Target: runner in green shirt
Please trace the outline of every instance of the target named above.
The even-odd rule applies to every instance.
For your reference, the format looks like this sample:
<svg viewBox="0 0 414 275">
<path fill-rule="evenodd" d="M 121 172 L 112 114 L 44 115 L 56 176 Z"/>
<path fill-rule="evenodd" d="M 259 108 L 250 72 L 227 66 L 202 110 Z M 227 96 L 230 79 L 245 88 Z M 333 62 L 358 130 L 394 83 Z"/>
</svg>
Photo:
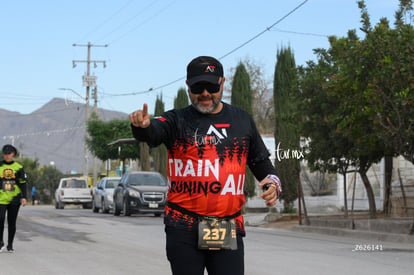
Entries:
<svg viewBox="0 0 414 275">
<path fill-rule="evenodd" d="M 13 160 L 13 157 L 17 154 L 17 149 L 13 146 L 9 144 L 3 146 L 2 151 L 4 160 L 0 162 L 0 252 L 6 251 L 12 253 L 14 252 L 13 246 L 13 242 L 16 231 L 16 222 L 20 206 L 21 205 L 25 206 L 27 202 L 26 199 L 26 174 L 21 164 Z M 3 237 L 5 217 L 7 211 L 8 233 L 8 240 L 7 249 L 5 246 Z"/>
</svg>

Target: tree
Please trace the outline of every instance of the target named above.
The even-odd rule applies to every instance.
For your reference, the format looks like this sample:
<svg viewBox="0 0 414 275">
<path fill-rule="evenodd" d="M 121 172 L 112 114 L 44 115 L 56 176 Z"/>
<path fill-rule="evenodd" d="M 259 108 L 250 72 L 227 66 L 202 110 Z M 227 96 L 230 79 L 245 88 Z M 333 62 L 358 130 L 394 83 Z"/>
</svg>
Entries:
<svg viewBox="0 0 414 275">
<path fill-rule="evenodd" d="M 39 169 L 40 176 L 35 183 L 39 196 L 40 201 L 45 204 L 51 204 L 54 199 L 54 192 L 58 185 L 60 179 L 65 175 L 53 165 L 47 165 L 49 166 L 44 166 Z"/>
<path fill-rule="evenodd" d="M 126 159 L 137 159 L 140 155 L 140 147 L 136 145 L 113 145 L 109 146 L 110 143 L 120 139 L 132 138 L 132 134 L 129 120 L 123 120 L 117 119 L 105 122 L 93 117 L 88 123 L 87 132 L 88 130 L 89 137 L 86 141 L 89 148 L 92 153 L 101 160 L 103 161 L 111 159 L 116 159 L 124 164 Z"/>
<path fill-rule="evenodd" d="M 326 96 L 324 104 L 329 104 L 336 107 L 325 110 L 322 124 L 332 126 L 322 138 L 315 135 L 311 138 L 311 143 L 315 144 L 319 143 L 326 144 L 326 137 L 346 142 L 345 149 L 334 156 L 346 158 L 356 168 L 361 177 L 367 193 L 371 218 L 376 216 L 375 196 L 371 185 L 366 174 L 371 165 L 378 162 L 385 156 L 386 163 L 390 164 L 389 158 L 400 154 L 409 160 L 413 152 L 413 113 L 414 96 L 413 59 L 412 54 L 414 33 L 412 25 L 403 23 L 402 18 L 403 14 L 412 9 L 412 1 L 401 0 L 399 9 L 396 13 L 395 30 L 389 28 L 388 20 L 382 18 L 376 26 L 372 28 L 364 1 L 357 1 L 361 12 L 362 31 L 366 34 L 362 40 L 358 37 L 355 30 L 349 30 L 346 38 L 329 37 L 330 46 L 328 50 L 319 49 L 315 51 L 319 58 L 318 64 L 311 69 L 315 74 L 323 68 L 326 73 L 320 79 L 320 93 Z M 388 165 L 386 173 L 389 182 L 392 166 Z M 311 97 L 304 92 L 304 101 L 312 101 Z M 326 155 L 321 155 L 320 161 L 330 161 Z M 386 186 L 386 200 L 389 187 L 389 183 Z M 340 150 L 342 146 L 330 147 Z"/>
<path fill-rule="evenodd" d="M 101 160 L 114 159 L 118 159 L 119 157 L 118 146 L 108 146 L 108 144 L 114 141 L 119 139 L 132 138 L 129 120 L 125 120 L 117 119 L 106 122 L 96 119 L 92 119 L 88 121 L 88 125 L 87 129 L 90 138 L 86 141 L 91 152 Z M 122 158 L 129 158 L 136 159 L 139 154 L 138 146 L 124 146 L 122 149 Z"/>
<path fill-rule="evenodd" d="M 154 148 L 153 148 L 151 153 L 153 157 L 154 165 L 154 169 L 159 172 L 165 177 L 167 177 L 167 161 L 168 161 L 166 145 L 162 144 L 158 146 Z M 164 103 L 162 100 L 162 96 L 158 97 L 157 95 L 154 114 L 156 116 L 158 116 L 165 112 L 164 111 Z"/>
<path fill-rule="evenodd" d="M 250 79 L 250 84 L 252 92 L 252 102 L 253 118 L 255 122 L 260 133 L 264 134 L 268 134 L 273 133 L 274 125 L 274 111 L 273 96 L 270 89 L 268 88 L 271 81 L 266 79 L 263 74 L 262 65 L 256 63 L 252 60 L 246 57 L 242 62 L 245 67 Z M 233 82 L 234 76 L 230 75 L 228 79 L 231 84 Z M 234 74 L 235 68 L 230 69 L 231 74 Z"/>
<path fill-rule="evenodd" d="M 189 99 L 186 91 L 185 88 L 180 88 L 177 93 L 177 95 L 174 99 L 174 108 L 176 109 L 180 109 L 188 106 L 189 104 Z"/>
<path fill-rule="evenodd" d="M 307 137 L 308 141 L 303 147 L 308 166 L 311 171 L 318 171 L 323 174 L 328 173 L 339 173 L 343 175 L 344 190 L 347 190 L 346 185 L 346 175 L 350 166 L 349 153 L 353 145 L 351 141 L 336 131 L 339 122 L 332 119 L 331 115 L 336 109 L 339 103 L 335 97 L 329 97 L 330 89 L 324 89 L 325 80 L 331 78 L 331 64 L 327 59 L 319 58 L 318 65 L 309 60 L 307 68 L 299 67 L 298 72 L 300 86 L 300 90 L 298 90 L 297 99 L 299 106 L 307 106 L 304 108 L 297 108 L 298 116 L 303 118 L 300 131 L 301 135 Z M 348 213 L 346 193 L 344 191 L 344 209 L 346 217 Z M 325 51 L 320 51 L 320 55 L 324 55 Z M 340 117 L 345 117 L 345 113 Z"/>
<path fill-rule="evenodd" d="M 236 68 L 235 76 L 232 83 L 231 96 L 231 104 L 239 107 L 243 109 L 252 115 L 252 92 L 250 84 L 250 78 L 248 73 L 244 64 L 240 62 Z"/>
<path fill-rule="evenodd" d="M 16 158 L 15 160 L 21 164 L 22 165 L 27 177 L 27 186 L 26 190 L 29 195 L 30 193 L 31 188 L 34 184 L 37 188 L 36 183 L 37 183 L 39 178 L 41 178 L 41 175 L 39 171 L 39 163 L 37 159 L 32 160 L 34 159 L 27 158 L 23 157 L 25 158 Z"/>
<path fill-rule="evenodd" d="M 375 27 L 371 26 L 369 15 L 364 1 L 358 1 L 361 12 L 361 17 L 363 25 L 361 29 L 365 34 L 365 38 L 360 44 L 358 50 L 364 58 L 360 60 L 360 65 L 365 69 L 365 73 L 360 75 L 364 80 L 363 95 L 366 105 L 363 111 L 372 121 L 374 129 L 382 139 L 388 155 L 398 154 L 414 164 L 414 73 L 414 54 L 414 29 L 412 24 L 413 20 L 409 13 L 412 9 L 413 1 L 400 0 L 400 5 L 395 14 L 395 29 L 390 28 L 388 20 L 383 17 Z M 406 16 L 408 22 L 404 24 L 404 16 Z"/>
<path fill-rule="evenodd" d="M 289 152 L 296 152 L 300 151 L 300 138 L 297 123 L 298 120 L 295 117 L 297 106 L 295 98 L 297 87 L 297 77 L 295 61 L 293 54 L 289 46 L 288 48 L 283 48 L 277 51 L 277 59 L 275 69 L 273 89 L 274 97 L 275 123 L 275 148 L 279 148 L 288 153 L 281 159 L 276 158 L 275 163 L 277 174 L 281 180 L 283 193 L 281 195 L 284 205 L 284 212 L 291 212 L 293 209 L 293 203 L 297 198 L 298 182 L 300 179 L 300 161 L 296 156 L 292 156 Z"/>
<path fill-rule="evenodd" d="M 231 104 L 241 108 L 248 112 L 252 116 L 252 93 L 250 85 L 250 79 L 248 74 L 244 65 L 240 62 L 236 69 L 235 75 L 232 83 L 231 96 Z M 245 187 L 245 191 L 246 197 L 253 197 L 255 194 L 255 182 L 254 175 L 246 165 Z"/>
<path fill-rule="evenodd" d="M 392 167 L 390 159 L 399 154 L 410 160 L 410 156 L 413 152 L 413 98 L 413 86 L 412 53 L 413 29 L 411 25 L 402 23 L 402 14 L 412 9 L 412 1 L 400 1 L 400 8 L 396 13 L 395 30 L 390 29 L 388 20 L 384 18 L 372 29 L 370 20 L 364 1 L 358 1 L 361 12 L 362 31 L 366 34 L 364 39 L 359 39 L 354 31 L 348 31 L 348 37 L 336 40 L 332 39 L 331 45 L 338 49 L 337 54 L 341 70 L 338 74 L 338 85 L 345 89 L 341 96 L 341 109 L 348 110 L 350 115 L 339 124 L 338 130 L 354 142 L 355 162 L 366 189 L 369 201 L 371 217 L 375 217 L 376 212 L 374 196 L 366 172 L 373 163 L 379 162 L 385 156 L 386 172 L 384 209 L 387 214 L 390 189 Z"/>
<path fill-rule="evenodd" d="M 26 174 L 27 174 L 27 193 L 30 194 L 31 187 L 34 186 L 37 188 L 39 199 L 42 203 L 47 204 L 51 203 L 54 197 L 54 192 L 58 185 L 59 179 L 63 177 L 63 173 L 54 166 L 44 166 L 40 167 L 37 159 L 34 160 L 29 158 L 18 158 L 15 160 L 22 164 Z"/>
<path fill-rule="evenodd" d="M 348 31 L 348 37 L 339 39 L 333 36 L 329 38 L 331 48 L 327 50 L 319 49 L 315 51 L 318 55 L 319 61 L 317 65 L 308 68 L 311 72 L 307 74 L 311 77 L 322 73 L 319 78 L 319 90 L 315 91 L 317 98 L 307 92 L 303 84 L 303 102 L 310 105 L 309 109 L 303 108 L 309 131 L 304 133 L 310 140 L 310 148 L 313 152 L 306 157 L 311 163 L 317 163 L 320 169 L 328 167 L 331 171 L 339 169 L 341 163 L 351 164 L 357 170 L 361 177 L 367 193 L 371 217 L 375 217 L 376 213 L 375 198 L 372 187 L 366 174 L 371 165 L 379 161 L 383 155 L 383 149 L 375 132 L 366 115 L 361 110 L 365 104 L 360 87 L 364 83 L 362 79 L 358 82 L 358 75 L 365 72 L 358 63 L 361 56 L 356 51 L 359 41 L 354 31 Z M 320 114 L 315 114 L 316 109 L 320 106 Z M 342 162 L 342 160 L 350 162 Z"/>
<path fill-rule="evenodd" d="M 150 159 L 149 147 L 147 143 L 145 142 L 140 142 L 139 145 L 140 152 L 139 157 L 140 162 L 142 171 L 149 171 L 151 170 Z"/>
<path fill-rule="evenodd" d="M 412 8 L 412 1 L 401 0 L 399 8 L 395 14 L 395 29 L 391 29 L 387 19 L 381 18 L 379 23 L 375 27 L 371 26 L 369 15 L 364 1 L 358 2 L 361 13 L 362 30 L 365 34 L 365 38 L 357 46 L 355 52 L 361 58 L 356 62 L 361 71 L 357 76 L 357 80 L 360 85 L 361 94 L 360 109 L 370 122 L 370 126 L 376 134 L 384 151 L 385 165 L 384 204 L 384 213 L 389 214 L 389 198 L 391 190 L 392 156 L 400 155 L 414 164 L 414 92 L 413 57 L 414 47 L 412 42 L 414 38 L 414 33 L 411 16 L 406 16 L 408 22 L 404 23 L 403 18 Z"/>
</svg>

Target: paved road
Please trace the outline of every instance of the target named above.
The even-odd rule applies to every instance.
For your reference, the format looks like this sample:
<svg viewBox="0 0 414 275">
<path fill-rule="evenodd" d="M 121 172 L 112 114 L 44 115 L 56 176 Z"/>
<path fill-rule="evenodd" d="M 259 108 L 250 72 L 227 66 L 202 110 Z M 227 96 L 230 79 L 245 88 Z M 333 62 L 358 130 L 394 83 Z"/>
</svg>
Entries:
<svg viewBox="0 0 414 275">
<path fill-rule="evenodd" d="M 110 214 L 93 213 L 89 210 L 67 207 L 63 210 L 57 210 L 50 206 L 28 206 L 21 209 L 15 243 L 15 254 L 0 253 L 0 274 L 12 275 L 17 274 L 139 274 L 161 275 L 170 274 L 169 265 L 165 256 L 165 240 L 161 218 L 144 215 L 136 215 L 129 217 L 116 217 Z M 406 243 L 377 243 L 369 241 L 354 240 L 350 238 L 328 236 L 271 228 L 248 227 L 245 241 L 246 275 L 303 274 L 311 275 L 330 274 L 413 274 L 414 266 L 414 244 Z"/>
</svg>

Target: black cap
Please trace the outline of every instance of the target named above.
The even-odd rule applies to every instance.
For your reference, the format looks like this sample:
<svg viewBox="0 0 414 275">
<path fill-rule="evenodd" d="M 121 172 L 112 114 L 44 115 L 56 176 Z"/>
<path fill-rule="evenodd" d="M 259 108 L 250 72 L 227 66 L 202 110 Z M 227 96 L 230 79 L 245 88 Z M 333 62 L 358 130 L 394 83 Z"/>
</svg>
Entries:
<svg viewBox="0 0 414 275">
<path fill-rule="evenodd" d="M 3 146 L 2 151 L 2 152 L 7 154 L 11 153 L 15 153 L 16 155 L 17 151 L 17 150 L 13 145 L 7 144 Z"/>
<path fill-rule="evenodd" d="M 187 81 L 190 86 L 198 82 L 202 81 L 206 81 L 215 84 L 219 84 L 220 77 L 223 77 L 223 67 L 221 63 L 216 59 L 212 57 L 208 56 L 199 56 L 190 62 L 187 67 Z"/>
</svg>

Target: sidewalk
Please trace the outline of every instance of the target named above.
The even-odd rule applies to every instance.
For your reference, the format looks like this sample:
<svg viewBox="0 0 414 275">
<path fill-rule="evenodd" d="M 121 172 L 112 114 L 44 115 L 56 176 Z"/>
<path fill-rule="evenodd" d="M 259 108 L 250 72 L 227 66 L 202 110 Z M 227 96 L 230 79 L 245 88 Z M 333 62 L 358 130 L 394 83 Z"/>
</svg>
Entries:
<svg viewBox="0 0 414 275">
<path fill-rule="evenodd" d="M 382 218 L 370 219 L 365 217 L 345 218 L 332 217 L 326 216 L 328 217 L 310 217 L 309 220 L 310 224 L 307 226 L 303 220 L 303 225 L 299 225 L 292 227 L 292 230 L 296 231 L 317 233 L 355 238 L 369 240 L 383 241 L 400 242 L 404 243 L 406 242 L 414 244 L 414 234 L 410 234 L 414 220 L 413 218 Z"/>
<path fill-rule="evenodd" d="M 298 215 L 273 213 L 264 207 L 247 207 L 244 217 L 246 226 L 251 226 L 290 230 L 295 231 L 349 237 L 359 239 L 377 241 L 384 241 L 408 243 L 414 244 L 414 234 L 410 234 L 414 221 L 414 217 L 406 218 L 387 218 L 379 217 L 375 219 L 370 219 L 365 215 L 357 215 L 352 219 L 351 217 L 345 218 L 341 215 L 336 214 L 321 216 L 309 216 L 309 225 L 306 225 L 306 222 L 302 216 L 302 225 L 299 224 Z"/>
</svg>

